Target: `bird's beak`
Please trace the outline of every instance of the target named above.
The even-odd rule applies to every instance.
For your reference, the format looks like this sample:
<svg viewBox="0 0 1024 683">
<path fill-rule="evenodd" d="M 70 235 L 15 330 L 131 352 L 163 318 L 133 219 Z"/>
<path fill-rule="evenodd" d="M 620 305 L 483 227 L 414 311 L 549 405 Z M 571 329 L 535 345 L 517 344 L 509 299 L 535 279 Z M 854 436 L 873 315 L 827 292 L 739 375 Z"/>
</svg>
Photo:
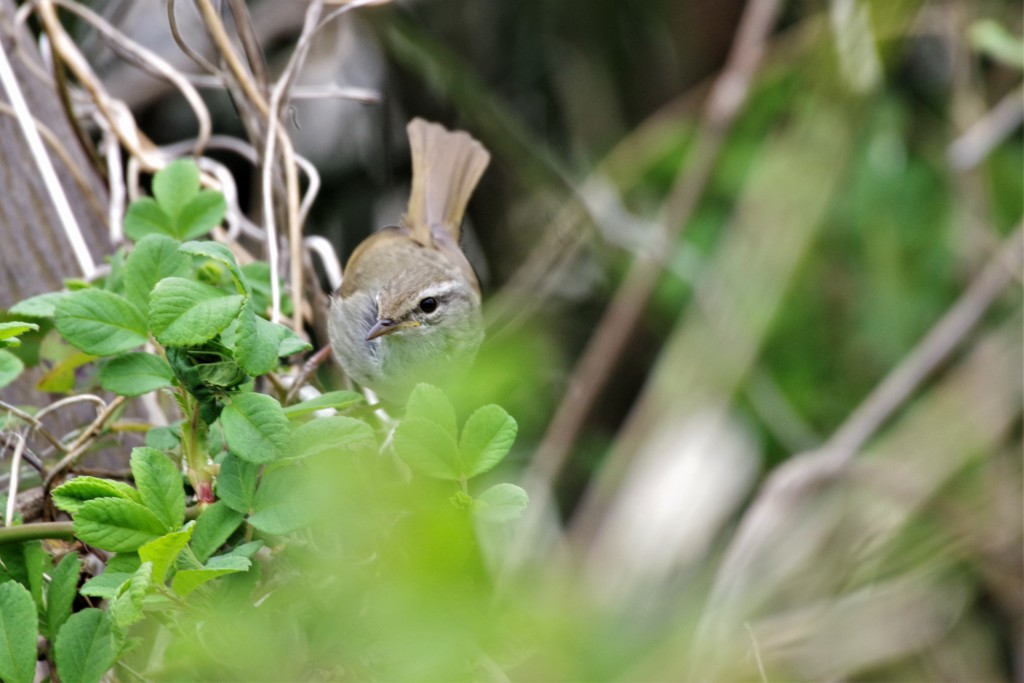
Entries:
<svg viewBox="0 0 1024 683">
<path fill-rule="evenodd" d="M 380 319 L 371 327 L 366 336 L 366 340 L 369 341 L 390 333 L 396 332 L 400 330 L 418 326 L 421 324 L 416 321 L 409 321 L 400 323 L 396 323 L 393 319 Z"/>
</svg>

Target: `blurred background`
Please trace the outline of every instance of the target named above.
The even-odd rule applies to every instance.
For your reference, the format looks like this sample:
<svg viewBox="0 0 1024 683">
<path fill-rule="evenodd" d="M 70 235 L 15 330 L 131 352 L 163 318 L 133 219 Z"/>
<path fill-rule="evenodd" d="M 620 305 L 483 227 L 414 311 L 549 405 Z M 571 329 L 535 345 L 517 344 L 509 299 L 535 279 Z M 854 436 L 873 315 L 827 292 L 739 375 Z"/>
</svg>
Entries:
<svg viewBox="0 0 1024 683">
<path fill-rule="evenodd" d="M 1022 6 L 1008 0 L 521 0 L 517 2 L 403 0 L 350 11 L 317 34 L 281 121 L 299 153 L 315 165 L 323 183 L 303 230 L 330 240 L 342 262 L 367 233 L 398 221 L 407 198 L 410 166 L 404 126 L 415 115 L 469 131 L 492 151 L 493 161 L 469 207 L 467 249 L 484 285 L 489 334 L 464 403 L 500 402 L 521 424 L 513 458 L 495 480 L 521 480 L 532 495 L 528 518 L 508 528 L 481 530 L 485 560 L 503 598 L 488 619 L 499 680 L 712 680 L 1024 680 L 1024 590 L 1022 586 L 1021 331 L 1021 219 L 1024 209 Z M 177 90 L 125 60 L 84 23 L 68 17 L 65 24 L 111 95 L 127 103 L 141 130 L 160 146 L 195 138 L 198 124 Z M 165 1 L 88 3 L 109 22 L 186 73 L 199 72 L 170 34 Z M 266 0 L 246 3 L 271 75 L 279 74 L 293 49 L 308 3 Z M 216 133 L 243 138 L 248 133 L 231 94 L 216 86 L 201 90 Z M 259 219 L 259 176 L 237 155 L 212 150 L 236 178 L 241 209 Z M 193 50 L 214 58 L 203 21 L 190 2 L 174 8 L 179 31 Z M 311 262 L 318 286 L 310 286 L 309 335 L 321 346 L 329 270 Z M 408 622 L 409 633 L 391 631 L 400 648 L 431 648 Z M 416 678 L 431 670 L 396 664 L 391 674 Z"/>
</svg>

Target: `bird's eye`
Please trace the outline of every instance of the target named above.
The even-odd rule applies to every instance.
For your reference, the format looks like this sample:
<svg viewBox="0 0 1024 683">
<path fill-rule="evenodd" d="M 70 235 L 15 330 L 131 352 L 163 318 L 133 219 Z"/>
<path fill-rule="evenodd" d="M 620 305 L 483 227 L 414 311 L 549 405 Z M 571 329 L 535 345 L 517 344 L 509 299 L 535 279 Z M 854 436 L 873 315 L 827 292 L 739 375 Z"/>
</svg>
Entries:
<svg viewBox="0 0 1024 683">
<path fill-rule="evenodd" d="M 432 297 L 427 297 L 420 301 L 419 306 L 420 310 L 427 314 L 434 312 L 437 308 L 438 304 L 436 300 Z"/>
</svg>

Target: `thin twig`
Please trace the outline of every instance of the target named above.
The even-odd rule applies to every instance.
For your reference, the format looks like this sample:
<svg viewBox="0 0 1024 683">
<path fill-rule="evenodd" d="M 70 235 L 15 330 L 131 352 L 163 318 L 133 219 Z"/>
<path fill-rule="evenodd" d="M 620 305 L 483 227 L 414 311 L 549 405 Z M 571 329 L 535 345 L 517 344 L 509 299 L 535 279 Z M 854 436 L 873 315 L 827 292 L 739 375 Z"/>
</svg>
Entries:
<svg viewBox="0 0 1024 683">
<path fill-rule="evenodd" d="M 311 355 L 301 367 L 300 371 L 293 380 L 286 393 L 284 403 L 286 405 L 290 404 L 298 394 L 301 388 L 316 371 L 322 363 L 326 361 L 331 355 L 331 349 L 330 345 L 326 345 Z"/>
<path fill-rule="evenodd" d="M 222 72 L 213 64 L 202 55 L 191 48 L 180 33 L 177 23 L 176 14 L 176 0 L 168 0 L 167 9 L 168 22 L 172 37 L 183 53 L 192 60 L 195 64 L 208 73 L 223 76 Z"/>
<path fill-rule="evenodd" d="M 936 367 L 946 360 L 959 343 L 975 326 L 991 305 L 1019 273 L 1024 264 L 1024 224 L 1019 224 L 955 303 L 906 357 L 869 395 L 834 434 L 822 449 L 826 459 L 833 467 L 840 468 L 848 464 L 865 443 L 920 386 Z"/>
<path fill-rule="evenodd" d="M 762 683 L 768 683 L 768 679 L 765 671 L 761 654 L 758 642 L 750 626 L 749 622 L 745 622 L 744 627 L 750 639 L 753 649 L 754 656 Z"/>
<path fill-rule="evenodd" d="M 1018 87 L 1009 93 L 981 118 L 975 122 L 959 137 L 950 144 L 947 151 L 947 156 L 953 169 L 959 172 L 964 172 L 974 169 L 997 146 L 1024 122 L 1024 88 Z"/>
<path fill-rule="evenodd" d="M 50 470 L 44 478 L 44 490 L 49 490 L 54 480 L 60 476 L 78 460 L 88 447 L 106 422 L 113 414 L 127 399 L 123 396 L 117 396 L 78 437 L 70 446 L 67 455 Z"/>
<path fill-rule="evenodd" d="M 68 0 L 49 0 L 72 12 L 95 28 L 113 50 L 153 75 L 165 79 L 177 88 L 191 108 L 197 120 L 198 132 L 193 153 L 197 156 L 201 154 L 212 131 L 212 123 L 210 114 L 201 97 L 188 80 L 176 69 L 156 53 L 146 48 L 112 26 L 103 18 L 79 3 Z"/>
<path fill-rule="evenodd" d="M 109 123 L 110 127 L 116 134 L 122 146 L 128 150 L 132 158 L 139 162 L 148 170 L 155 170 L 162 167 L 162 160 L 156 156 L 154 144 L 135 126 L 134 120 L 124 104 L 110 97 L 75 43 L 71 39 L 58 19 L 53 0 L 40 0 L 36 5 L 36 13 L 56 53 L 85 89 L 99 113 Z"/>
<path fill-rule="evenodd" d="M 658 256 L 675 245 L 692 216 L 712 174 L 726 135 L 743 104 L 779 11 L 780 0 L 755 0 L 747 4 L 724 70 L 716 81 L 705 106 L 702 125 L 690 156 L 693 165 L 678 178 L 665 205 L 660 230 L 654 237 L 656 243 L 638 252 L 623 284 L 616 293 L 594 332 L 570 378 L 567 390 L 530 465 L 526 480 L 536 486 L 550 487 L 562 469 L 577 435 L 637 324 L 663 268 L 662 259 Z"/>
<path fill-rule="evenodd" d="M 259 41 L 254 29 L 251 16 L 246 5 L 243 0 L 228 0 L 228 5 L 233 17 L 236 31 L 239 38 L 248 63 L 259 90 L 266 96 L 268 92 L 270 80 L 265 59 L 259 45 Z"/>
<path fill-rule="evenodd" d="M 0 40 L 0 84 L 16 114 L 16 118 L 23 134 L 31 156 L 42 177 L 46 190 L 49 195 L 62 227 L 84 277 L 91 278 L 96 268 L 96 264 L 87 246 L 82 232 L 41 138 L 8 57 L 4 44 Z"/>
<path fill-rule="evenodd" d="M 9 488 L 4 520 L 4 526 L 9 527 L 13 525 L 13 519 L 16 505 L 20 472 L 21 458 L 26 445 L 25 439 L 20 433 L 12 432 L 11 437 L 15 438 L 18 443 L 14 450 L 10 470 Z"/>
<path fill-rule="evenodd" d="M 101 412 L 106 406 L 106 402 L 98 396 L 91 394 L 80 394 L 78 395 L 69 396 L 54 402 L 40 409 L 36 414 L 36 418 L 40 420 L 47 415 L 72 404 L 84 402 L 90 402 L 98 405 Z"/>
<path fill-rule="evenodd" d="M 252 79 L 234 50 L 226 30 L 218 12 L 210 0 L 194 0 L 204 20 L 206 27 L 226 64 L 228 69 L 247 98 L 261 116 L 267 117 L 269 113 L 266 99 L 255 86 Z"/>
<path fill-rule="evenodd" d="M 3 410 L 23 421 L 31 425 L 33 430 L 42 435 L 49 443 L 62 452 L 66 452 L 68 449 L 61 441 L 40 422 L 38 418 L 27 413 L 7 403 L 0 401 L 0 410 Z"/>
</svg>

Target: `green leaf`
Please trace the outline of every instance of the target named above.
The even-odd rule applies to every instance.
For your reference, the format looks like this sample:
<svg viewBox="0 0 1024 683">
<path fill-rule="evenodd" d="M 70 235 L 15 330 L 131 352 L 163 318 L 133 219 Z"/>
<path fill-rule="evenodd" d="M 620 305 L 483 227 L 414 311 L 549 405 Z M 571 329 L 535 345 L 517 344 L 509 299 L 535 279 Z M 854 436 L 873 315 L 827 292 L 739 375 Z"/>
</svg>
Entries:
<svg viewBox="0 0 1024 683">
<path fill-rule="evenodd" d="M 466 470 L 463 476 L 472 477 L 487 471 L 499 463 L 507 454 L 514 442 L 518 429 L 516 421 L 502 407 L 492 404 L 477 409 L 468 419 L 463 428 L 459 444 L 459 451 Z"/>
<path fill-rule="evenodd" d="M 179 249 L 182 253 L 194 256 L 203 256 L 226 266 L 233 280 L 239 294 L 248 296 L 250 290 L 233 254 L 228 247 L 220 243 L 206 240 L 207 241 L 190 241 L 181 245 Z"/>
<path fill-rule="evenodd" d="M 284 412 L 289 419 L 294 419 L 308 415 L 318 410 L 327 409 L 343 410 L 363 402 L 363 396 L 357 392 L 340 390 L 326 393 L 307 401 L 285 407 Z"/>
<path fill-rule="evenodd" d="M 308 472 L 295 465 L 287 465 L 268 470 L 264 475 L 256 494 L 253 506 L 253 511 L 248 520 L 253 527 L 263 532 L 278 535 L 291 532 L 311 522 L 313 507 L 310 502 Z"/>
<path fill-rule="evenodd" d="M 58 332 L 71 344 L 87 353 L 99 356 L 111 356 L 127 351 L 146 342 L 146 325 L 144 317 L 132 303 L 120 295 L 97 289 L 87 289 L 74 292 L 61 299 L 56 306 L 55 321 Z"/>
<path fill-rule="evenodd" d="M 145 445 L 160 451 L 171 451 L 178 448 L 180 444 L 180 426 L 175 425 L 163 427 L 156 427 L 149 429 L 145 437 Z"/>
<path fill-rule="evenodd" d="M 200 180 L 199 169 L 195 162 L 189 159 L 179 159 L 172 162 L 154 175 L 152 183 L 152 192 L 158 204 L 170 217 L 176 217 L 192 198 L 200 191 Z"/>
<path fill-rule="evenodd" d="M 117 655 L 110 617 L 105 611 L 97 608 L 86 608 L 71 616 L 60 630 L 54 643 L 54 651 L 58 675 L 63 683 L 99 683 L 105 674 L 115 663 Z"/>
<path fill-rule="evenodd" d="M 420 418 L 436 424 L 444 429 L 454 440 L 458 435 L 455 409 L 443 391 L 435 386 L 421 383 L 416 386 L 410 394 L 407 404 L 405 418 Z"/>
<path fill-rule="evenodd" d="M 216 483 L 216 493 L 219 499 L 231 508 L 239 512 L 247 513 L 252 506 L 255 494 L 259 469 L 259 465 L 246 462 L 229 453 L 221 463 L 220 470 Z"/>
<path fill-rule="evenodd" d="M 103 599 L 111 599 L 117 594 L 120 587 L 132 577 L 135 572 L 119 572 L 111 571 L 109 568 L 101 574 L 92 578 L 85 582 L 79 592 L 85 596 L 102 598 Z"/>
<path fill-rule="evenodd" d="M 378 448 L 376 438 L 371 427 L 361 420 L 344 416 L 330 416 L 309 421 L 299 426 L 290 440 L 294 454 L 298 457 L 308 457 L 321 454 L 334 455 L 360 455 L 375 454 Z"/>
<path fill-rule="evenodd" d="M 282 326 L 270 322 L 259 316 L 253 310 L 251 304 L 248 300 L 240 315 L 236 341 L 236 357 L 239 364 L 249 375 L 258 376 L 269 372 L 277 365 Z"/>
<path fill-rule="evenodd" d="M 188 277 L 191 273 L 191 260 L 184 254 L 178 252 L 179 242 L 165 235 L 153 234 L 144 237 L 137 243 L 126 261 L 124 269 L 124 283 L 126 296 L 144 311 L 148 310 L 150 293 L 158 282 L 167 277 Z"/>
<path fill-rule="evenodd" d="M 479 519 L 492 522 L 508 522 L 517 519 L 527 507 L 529 498 L 525 490 L 518 486 L 508 483 L 500 483 L 486 490 L 477 497 L 474 504 L 474 515 Z"/>
<path fill-rule="evenodd" d="M 36 648 L 36 641 L 38 637 L 38 619 L 36 609 L 29 591 L 19 583 L 11 581 L 0 584 L 0 679 L 9 683 L 32 683 L 35 675 L 37 653 Z"/>
<path fill-rule="evenodd" d="M 191 543 L 192 551 L 201 562 L 205 562 L 216 550 L 222 546 L 237 529 L 243 521 L 244 514 L 231 509 L 224 501 L 218 501 L 204 509 L 197 520 Z"/>
<path fill-rule="evenodd" d="M 137 490 L 124 483 L 88 476 L 79 476 L 54 489 L 51 494 L 54 505 L 60 509 L 72 515 L 76 514 L 85 503 L 93 499 L 106 498 L 118 498 L 141 503 L 142 499 Z"/>
<path fill-rule="evenodd" d="M 174 376 L 171 368 L 161 357 L 145 352 L 131 352 L 112 359 L 102 366 L 99 373 L 100 384 L 106 390 L 120 395 L 134 397 L 171 385 Z"/>
<path fill-rule="evenodd" d="M 140 504 L 127 500 L 115 498 L 99 498 L 84 503 L 75 515 L 73 527 L 76 536 L 83 542 L 108 551 L 119 552 L 135 551 L 144 544 L 166 533 L 166 526 L 155 514 Z"/>
<path fill-rule="evenodd" d="M 442 426 L 421 418 L 404 419 L 395 431 L 393 441 L 395 449 L 400 458 L 414 471 L 428 477 L 450 480 L 458 480 L 464 476 L 457 445 L 452 435 Z"/>
<path fill-rule="evenodd" d="M 227 211 L 227 206 L 223 194 L 213 190 L 201 190 L 198 194 L 191 198 L 178 214 L 176 224 L 176 230 L 183 240 L 195 239 L 209 232 L 223 221 Z"/>
<path fill-rule="evenodd" d="M 91 355 L 77 350 L 61 360 L 42 376 L 35 387 L 39 391 L 53 393 L 72 393 L 74 386 L 77 369 L 96 360 L 97 356 Z"/>
<path fill-rule="evenodd" d="M 248 571 L 252 563 L 248 558 L 236 555 L 226 555 L 209 559 L 206 567 L 199 569 L 184 569 L 177 572 L 172 583 L 172 590 L 181 596 L 185 596 L 209 581 L 230 574 Z"/>
<path fill-rule="evenodd" d="M 260 464 L 273 462 L 283 457 L 289 442 L 290 425 L 279 403 L 271 397 L 264 394 L 246 393 L 234 397 L 231 402 L 222 412 L 221 421 L 229 451 L 239 458 L 247 462 Z"/>
<path fill-rule="evenodd" d="M 25 369 L 22 361 L 16 356 L 8 351 L 0 349 L 0 389 L 14 381 L 21 373 Z"/>
<path fill-rule="evenodd" d="M 131 450 L 130 467 L 144 506 L 155 515 L 165 526 L 167 531 L 177 530 L 182 524 L 184 520 L 185 505 L 182 475 L 177 465 L 164 453 L 148 447 L 136 447 Z"/>
<path fill-rule="evenodd" d="M 81 569 L 81 560 L 76 552 L 67 552 L 51 573 L 51 580 L 47 591 L 46 610 L 46 625 L 49 639 L 53 642 L 62 626 L 71 614 L 73 602 L 76 596 Z"/>
<path fill-rule="evenodd" d="M 109 612 L 114 625 L 123 630 L 142 619 L 143 600 L 152 586 L 152 576 L 153 564 L 144 561 L 130 579 L 121 586 L 109 606 Z"/>
<path fill-rule="evenodd" d="M 41 612 L 43 605 L 43 574 L 50 566 L 50 557 L 42 548 L 41 541 L 29 541 L 21 544 L 25 560 L 27 584 L 34 601 Z"/>
<path fill-rule="evenodd" d="M 282 334 L 279 345 L 277 355 L 280 357 L 285 357 L 312 349 L 312 345 L 299 337 L 291 329 L 281 326 Z"/>
<path fill-rule="evenodd" d="M 34 318 L 50 318 L 54 317 L 57 303 L 69 293 L 65 292 L 49 292 L 43 294 L 37 295 L 21 301 L 16 304 L 9 309 L 8 313 L 15 316 Z"/>
<path fill-rule="evenodd" d="M 235 319 L 241 309 L 244 299 L 241 295 L 229 295 L 217 288 L 184 278 L 170 277 L 162 280 L 155 287 L 150 298 L 150 326 L 157 340 L 168 346 L 196 346 L 211 339 Z"/>
<path fill-rule="evenodd" d="M 124 218 L 124 232 L 131 239 L 137 241 L 149 235 L 158 234 L 172 237 L 176 236 L 172 218 L 167 212 L 163 210 L 155 200 L 149 197 L 141 197 L 130 204 Z"/>
<path fill-rule="evenodd" d="M 184 529 L 162 536 L 147 543 L 139 548 L 139 558 L 144 563 L 149 562 L 152 566 L 152 580 L 157 583 L 162 583 L 166 577 L 168 571 L 180 553 L 190 541 L 195 525 L 194 523 L 189 523 Z"/>
<path fill-rule="evenodd" d="M 9 321 L 7 322 L 0 322 L 0 348 L 7 347 L 13 348 L 19 346 L 21 342 L 17 337 L 27 332 L 36 331 L 40 328 L 37 324 L 20 321 Z M 275 352 L 276 350 L 276 339 L 275 341 Z"/>
</svg>

